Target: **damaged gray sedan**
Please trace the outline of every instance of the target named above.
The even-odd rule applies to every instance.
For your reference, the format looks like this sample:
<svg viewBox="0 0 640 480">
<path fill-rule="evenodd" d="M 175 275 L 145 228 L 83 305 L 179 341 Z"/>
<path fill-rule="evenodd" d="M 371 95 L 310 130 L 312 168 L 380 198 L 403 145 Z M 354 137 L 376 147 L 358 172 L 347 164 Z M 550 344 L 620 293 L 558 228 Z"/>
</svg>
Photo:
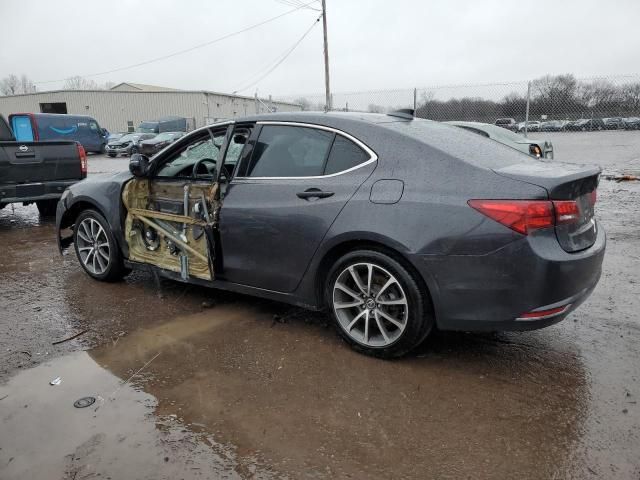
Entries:
<svg viewBox="0 0 640 480">
<path fill-rule="evenodd" d="M 600 169 L 545 163 L 488 139 L 453 126 L 414 118 L 405 111 L 388 115 L 345 113 L 290 113 L 259 115 L 197 129 L 166 148 L 151 160 L 140 154 L 131 157 L 130 172 L 92 177 L 67 189 L 57 207 L 58 240 L 62 251 L 73 243 L 78 262 L 91 278 L 115 282 L 134 268 L 150 268 L 171 279 L 249 294 L 329 312 L 340 335 L 361 352 L 385 358 L 403 355 L 419 344 L 434 328 L 460 330 L 521 330 L 545 327 L 563 319 L 589 295 L 599 279 L 605 248 L 605 234 L 593 215 Z"/>
</svg>

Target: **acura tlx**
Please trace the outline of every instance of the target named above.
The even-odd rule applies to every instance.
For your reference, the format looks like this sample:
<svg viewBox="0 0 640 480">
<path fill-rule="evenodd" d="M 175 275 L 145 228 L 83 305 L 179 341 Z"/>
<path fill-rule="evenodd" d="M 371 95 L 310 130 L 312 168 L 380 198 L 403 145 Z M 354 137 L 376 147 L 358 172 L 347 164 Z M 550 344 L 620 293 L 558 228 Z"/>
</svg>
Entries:
<svg viewBox="0 0 640 480">
<path fill-rule="evenodd" d="M 304 112 L 257 115 L 204 127 L 189 133 L 150 158 L 133 154 L 129 172 L 87 179 L 68 188 L 58 205 L 57 222 L 61 250 L 73 243 L 80 266 L 95 280 L 117 281 L 134 268 L 153 269 L 167 278 L 278 300 L 317 310 L 327 310 L 341 336 L 358 351 L 385 358 L 403 355 L 420 343 L 436 327 L 443 330 L 521 330 L 541 328 L 562 320 L 585 300 L 598 282 L 605 249 L 605 233 L 593 216 L 600 168 L 541 161 L 502 144 L 456 127 L 413 117 L 409 113 L 377 114 Z"/>
</svg>

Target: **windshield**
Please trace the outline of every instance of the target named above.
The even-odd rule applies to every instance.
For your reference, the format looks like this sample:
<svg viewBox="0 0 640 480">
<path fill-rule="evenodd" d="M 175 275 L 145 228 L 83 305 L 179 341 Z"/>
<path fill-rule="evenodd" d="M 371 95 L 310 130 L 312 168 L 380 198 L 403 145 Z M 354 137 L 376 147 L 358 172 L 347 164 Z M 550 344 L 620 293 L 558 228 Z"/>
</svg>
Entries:
<svg viewBox="0 0 640 480">
<path fill-rule="evenodd" d="M 125 135 L 122 137 L 120 139 L 121 142 L 132 141 L 137 141 L 140 136 L 141 135 L 137 135 L 129 134 L 130 135 Z"/>
<path fill-rule="evenodd" d="M 166 132 L 158 135 L 154 138 L 155 140 L 160 141 L 164 141 L 171 140 L 176 137 L 177 134 L 172 132 Z"/>
<path fill-rule="evenodd" d="M 142 122 L 137 129 L 138 132 L 147 133 L 154 133 L 157 131 L 159 126 L 157 122 Z"/>
</svg>

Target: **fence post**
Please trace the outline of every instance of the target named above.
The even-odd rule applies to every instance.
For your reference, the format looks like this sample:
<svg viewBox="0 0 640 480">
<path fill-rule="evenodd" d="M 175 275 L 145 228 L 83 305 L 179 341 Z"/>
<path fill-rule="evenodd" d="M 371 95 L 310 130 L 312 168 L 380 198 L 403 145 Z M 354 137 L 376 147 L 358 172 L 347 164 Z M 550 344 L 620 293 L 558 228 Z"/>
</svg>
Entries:
<svg viewBox="0 0 640 480">
<path fill-rule="evenodd" d="M 258 95 L 256 90 L 254 97 L 255 107 L 255 113 L 258 114 L 260 113 L 259 108 Z"/>
<path fill-rule="evenodd" d="M 527 137 L 528 129 L 529 114 L 530 106 L 530 97 L 531 83 L 530 81 L 528 82 L 527 95 L 526 108 L 525 123 L 524 136 Z"/>
<path fill-rule="evenodd" d="M 417 88 L 414 88 L 413 95 L 413 104 L 414 116 L 416 115 L 417 109 Z"/>
</svg>

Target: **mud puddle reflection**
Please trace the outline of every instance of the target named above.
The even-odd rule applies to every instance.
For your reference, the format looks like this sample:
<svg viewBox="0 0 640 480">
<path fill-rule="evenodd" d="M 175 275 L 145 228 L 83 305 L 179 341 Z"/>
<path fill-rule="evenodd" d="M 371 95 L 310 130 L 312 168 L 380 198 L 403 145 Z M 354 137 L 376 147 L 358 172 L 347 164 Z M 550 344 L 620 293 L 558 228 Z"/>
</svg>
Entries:
<svg viewBox="0 0 640 480">
<path fill-rule="evenodd" d="M 228 479 L 243 478 L 241 467 L 238 467 L 233 449 L 217 444 L 210 435 L 196 433 L 185 428 L 176 415 L 158 416 L 152 414 L 157 407 L 157 399 L 127 383 L 99 365 L 85 352 L 78 352 L 46 363 L 17 375 L 0 387 L 0 479 L 78 479 L 93 478 L 120 479 Z M 74 408 L 74 401 L 89 395 L 96 398 L 96 402 L 87 408 Z M 273 478 L 252 467 L 253 478 Z M 59 376 L 62 383 L 53 387 L 49 382 Z"/>
<path fill-rule="evenodd" d="M 378 361 L 352 352 L 329 330 L 297 320 L 277 324 L 261 306 L 221 305 L 213 309 L 137 330 L 86 355 L 74 356 L 22 373 L 0 389 L 2 416 L 2 478 L 37 478 L 38 468 L 65 472 L 88 467 L 113 478 L 195 478 L 208 471 L 203 478 L 288 476 L 292 478 L 426 478 L 568 478 L 575 469 L 570 455 L 582 428 L 586 393 L 584 371 L 578 353 L 549 335 L 511 338 L 479 335 L 437 335 L 420 356 L 393 362 Z M 118 391 L 115 402 L 107 400 L 96 412 L 76 410 L 71 404 L 80 397 L 97 393 L 104 398 L 157 354 L 161 353 L 131 381 L 146 393 L 127 386 Z M 63 383 L 55 388 L 48 385 L 49 379 L 62 375 Z M 171 427 L 171 418 L 181 426 Z"/>
</svg>

